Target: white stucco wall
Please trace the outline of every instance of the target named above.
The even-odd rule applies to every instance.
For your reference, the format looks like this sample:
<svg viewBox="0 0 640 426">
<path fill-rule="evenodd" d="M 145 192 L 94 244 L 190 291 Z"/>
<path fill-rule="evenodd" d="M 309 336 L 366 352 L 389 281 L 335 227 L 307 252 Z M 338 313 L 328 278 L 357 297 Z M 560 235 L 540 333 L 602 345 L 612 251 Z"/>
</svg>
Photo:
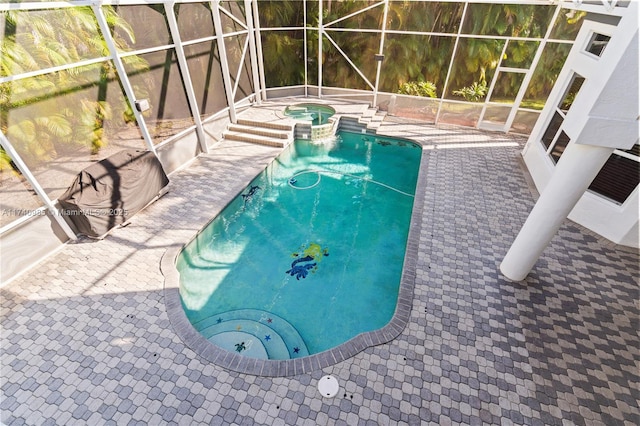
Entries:
<svg viewBox="0 0 640 426">
<path fill-rule="evenodd" d="M 602 22 L 586 20 L 553 90 L 523 152 L 523 158 L 538 190 L 543 192 L 556 168 L 540 140 L 565 92 L 566 88 L 575 72 L 584 77 L 585 81 L 565 118 L 561 128 L 571 139 L 570 144 L 590 145 L 622 149 L 628 149 L 638 142 L 639 127 L 638 48 L 638 3 L 630 4 L 616 27 Z M 634 247 L 640 247 L 639 225 L 639 196 L 637 187 L 627 200 L 621 205 L 589 191 L 582 196 L 568 216 L 572 220 L 616 243 Z M 593 32 L 610 35 L 611 39 L 600 57 L 587 53 L 585 49 Z"/>
</svg>

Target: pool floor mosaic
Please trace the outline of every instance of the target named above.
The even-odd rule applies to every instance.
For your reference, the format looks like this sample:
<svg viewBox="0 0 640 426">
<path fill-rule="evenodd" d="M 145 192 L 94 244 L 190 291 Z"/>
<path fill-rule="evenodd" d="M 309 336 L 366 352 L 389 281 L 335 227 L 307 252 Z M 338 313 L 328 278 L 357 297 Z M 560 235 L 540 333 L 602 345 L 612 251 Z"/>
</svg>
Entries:
<svg viewBox="0 0 640 426">
<path fill-rule="evenodd" d="M 387 117 L 379 131 L 423 140 L 427 146 L 426 178 L 419 183 L 421 224 L 417 241 L 411 242 L 415 284 L 409 322 L 394 341 L 369 348 L 335 365 L 288 377 L 263 377 L 232 372 L 205 361 L 184 345 L 170 325 L 163 294 L 163 277 L 159 264 L 164 253 L 199 230 L 277 154 L 277 149 L 226 141 L 187 168 L 171 176 L 170 193 L 136 216 L 128 227 L 118 229 L 102 241 L 82 240 L 68 246 L 0 290 L 2 299 L 1 383 L 0 420 L 6 425 L 89 424 L 183 424 L 348 425 L 425 424 L 630 425 L 639 424 L 638 251 L 611 245 L 567 220 L 524 283 L 511 283 L 501 276 L 497 268 L 535 201 L 519 159 L 525 138 L 453 127 L 434 127 Z M 335 399 L 323 398 L 317 391 L 318 380 L 329 373 L 337 378 L 341 389 Z M 255 115 L 282 109 L 282 104 L 266 103 Z"/>
</svg>

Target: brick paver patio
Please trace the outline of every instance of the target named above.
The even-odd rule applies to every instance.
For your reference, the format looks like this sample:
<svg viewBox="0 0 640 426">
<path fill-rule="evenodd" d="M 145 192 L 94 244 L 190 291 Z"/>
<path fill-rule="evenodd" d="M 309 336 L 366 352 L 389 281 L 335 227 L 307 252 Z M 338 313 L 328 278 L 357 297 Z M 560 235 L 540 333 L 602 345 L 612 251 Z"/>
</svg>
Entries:
<svg viewBox="0 0 640 426">
<path fill-rule="evenodd" d="M 8 425 L 79 424 L 183 424 L 354 425 L 423 424 L 630 425 L 639 423 L 639 314 L 638 250 L 614 246 L 567 220 L 524 283 L 512 283 L 503 278 L 497 268 L 536 200 L 519 157 L 526 138 L 455 127 L 435 127 L 387 116 L 378 132 L 412 138 L 424 145 L 423 165 L 415 207 L 418 217 L 414 256 L 414 295 L 409 322 L 399 336 L 391 342 L 372 347 L 334 365 L 288 377 L 264 377 L 227 370 L 200 357 L 178 337 L 168 317 L 160 262 L 165 252 L 188 240 L 277 155 L 280 149 L 227 141 L 171 177 L 170 192 L 102 241 L 83 239 L 70 244 L 2 289 L 1 422 Z M 315 386 L 325 374 L 335 375 L 341 388 L 336 398 L 323 398 Z"/>
</svg>

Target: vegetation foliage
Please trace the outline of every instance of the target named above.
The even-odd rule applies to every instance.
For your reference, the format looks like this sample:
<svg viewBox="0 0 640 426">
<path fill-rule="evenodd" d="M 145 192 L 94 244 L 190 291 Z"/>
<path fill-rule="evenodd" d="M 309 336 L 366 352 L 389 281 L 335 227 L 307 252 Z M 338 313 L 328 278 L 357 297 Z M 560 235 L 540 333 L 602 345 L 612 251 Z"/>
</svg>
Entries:
<svg viewBox="0 0 640 426">
<path fill-rule="evenodd" d="M 469 86 L 453 91 L 454 95 L 462 96 L 466 100 L 472 102 L 478 102 L 486 96 L 488 90 L 487 85 L 485 81 L 479 82 L 473 82 L 473 84 Z"/>
<path fill-rule="evenodd" d="M 408 82 L 401 84 L 400 88 L 399 88 L 397 93 L 408 95 L 424 97 L 435 98 L 437 97 L 436 88 L 435 84 L 429 82 Z"/>
<path fill-rule="evenodd" d="M 119 114 L 125 122 L 133 118 L 131 107 L 121 96 L 121 104 L 115 105 L 107 101 L 107 87 L 111 83 L 120 89 L 116 70 L 110 61 L 102 61 L 80 67 L 68 68 L 55 72 L 37 74 L 40 70 L 64 66 L 85 60 L 107 56 L 109 52 L 91 8 L 80 7 L 40 11 L 5 11 L 1 17 L 5 22 L 3 35 L 0 45 L 0 75 L 6 76 L 35 71 L 36 75 L 0 84 L 0 128 L 8 137 L 26 162 L 33 165 L 79 148 L 88 148 L 91 153 L 96 153 L 108 143 L 105 128 L 115 113 Z M 115 41 L 119 48 L 126 51 L 128 44 L 134 40 L 134 34 L 129 24 L 110 7 L 103 7 L 109 28 L 118 28 L 127 38 L 117 37 Z M 134 69 L 143 69 L 147 65 L 135 55 L 124 59 Z M 0 170 L 13 168 L 4 152 L 0 156 Z M 86 96 L 87 91 L 93 93 L 93 97 Z"/>
<path fill-rule="evenodd" d="M 72 7 L 42 11 L 7 10 L 0 17 L 4 22 L 0 51 L 0 76 L 7 76 L 36 71 L 35 76 L 0 84 L 0 127 L 28 162 L 38 163 L 64 152 L 80 148 L 96 153 L 108 143 L 110 122 L 127 122 L 133 119 L 132 109 L 123 96 L 107 96 L 107 88 L 119 87 L 119 77 L 111 61 L 98 61 L 86 66 L 39 74 L 43 70 L 110 55 L 90 7 Z M 556 5 L 469 3 L 462 22 L 464 2 L 393 1 L 389 3 L 384 44 L 384 54 L 378 86 L 381 91 L 431 97 L 462 96 L 465 100 L 478 101 L 486 96 L 486 81 L 490 81 L 500 61 L 509 61 L 509 67 L 526 67 L 537 44 L 525 41 L 509 42 L 507 58 L 501 57 L 506 37 L 544 37 Z M 323 85 L 371 90 L 376 78 L 378 64 L 372 57 L 378 52 L 384 15 L 384 3 L 374 0 L 323 1 L 323 10 L 318 14 L 318 1 L 282 0 L 263 0 L 258 3 L 267 88 L 317 83 L 318 67 L 322 67 Z M 543 104 L 562 66 L 569 44 L 548 43 L 524 99 L 530 104 Z M 118 12 L 118 7 L 102 6 L 119 51 L 126 52 L 136 43 L 133 28 Z M 575 37 L 582 15 L 575 13 L 558 21 L 553 28 L 554 37 L 564 39 Z M 148 70 L 148 64 L 138 55 L 125 55 L 128 74 Z M 244 3 L 225 1 L 220 4 L 235 15 L 243 12 Z M 318 63 L 318 26 L 321 18 L 326 31 L 322 39 L 322 62 Z M 0 150 L 0 169 L 12 166 L 6 154 Z M 472 37 L 461 38 L 454 52 L 454 41 L 459 31 Z M 512 88 L 505 86 L 494 89 L 499 93 L 508 93 Z M 225 15 L 224 26 L 237 24 Z M 477 38 L 472 35 L 497 36 L 493 38 Z M 514 84 L 507 79 L 501 79 L 500 84 Z"/>
<path fill-rule="evenodd" d="M 469 3 L 463 23 L 464 2 L 450 2 L 394 1 L 389 3 L 386 27 L 388 31 L 385 38 L 379 89 L 391 93 L 409 89 L 411 83 L 432 82 L 436 87 L 436 97 L 462 97 L 479 100 L 485 97 L 483 82 L 491 81 L 500 60 L 512 67 L 528 68 L 538 43 L 520 40 L 508 42 L 507 57 L 501 57 L 506 37 L 520 37 L 543 38 L 550 24 L 556 5 L 547 5 L 484 3 Z M 323 36 L 322 57 L 323 85 L 371 90 L 361 75 L 374 83 L 377 65 L 372 56 L 379 51 L 380 33 L 348 30 L 381 29 L 384 9 L 382 2 L 353 0 L 323 2 L 322 21 L 328 35 L 336 45 Z M 264 64 L 268 88 L 299 84 L 304 80 L 305 61 L 303 47 L 288 38 L 293 32 L 263 31 L 264 58 L 275 57 Z M 533 105 L 542 105 L 558 75 L 567 53 L 562 48 L 571 45 L 562 45 L 553 53 L 542 56 L 534 77 L 527 89 L 527 101 Z M 303 1 L 260 1 L 261 24 L 265 28 L 293 27 L 302 21 Z M 554 37 L 562 39 L 574 38 L 584 13 L 577 13 L 570 16 L 561 15 L 561 19 L 554 25 Z M 308 43 L 308 64 L 317 68 L 317 31 L 307 31 Z M 307 1 L 307 28 L 318 27 L 318 2 Z M 513 92 L 513 81 L 502 79 L 494 90 L 498 93 Z M 493 38 L 462 37 L 455 52 L 453 41 L 459 30 L 466 35 L 497 36 Z M 315 68 L 307 74 L 307 84 L 315 84 Z M 360 71 L 361 76 L 343 56 L 342 51 Z M 453 60 L 453 66 L 447 83 L 447 71 Z M 295 46 L 288 53 L 284 52 L 283 46 Z M 401 31 L 420 32 L 424 34 L 402 34 Z M 448 93 L 439 93 L 446 85 Z M 441 31 L 447 35 L 435 35 Z"/>
</svg>

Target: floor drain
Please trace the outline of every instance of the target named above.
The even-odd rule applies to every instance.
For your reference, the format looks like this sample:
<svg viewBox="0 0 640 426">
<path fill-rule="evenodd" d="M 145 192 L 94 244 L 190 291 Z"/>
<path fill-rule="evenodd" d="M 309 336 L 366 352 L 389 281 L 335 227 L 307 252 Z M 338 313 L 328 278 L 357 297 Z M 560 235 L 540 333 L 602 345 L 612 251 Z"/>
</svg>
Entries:
<svg viewBox="0 0 640 426">
<path fill-rule="evenodd" d="M 338 382 L 336 378 L 330 375 L 326 375 L 321 378 L 318 383 L 318 389 L 324 398 L 325 397 L 331 398 L 335 397 L 338 392 L 339 388 Z"/>
</svg>

